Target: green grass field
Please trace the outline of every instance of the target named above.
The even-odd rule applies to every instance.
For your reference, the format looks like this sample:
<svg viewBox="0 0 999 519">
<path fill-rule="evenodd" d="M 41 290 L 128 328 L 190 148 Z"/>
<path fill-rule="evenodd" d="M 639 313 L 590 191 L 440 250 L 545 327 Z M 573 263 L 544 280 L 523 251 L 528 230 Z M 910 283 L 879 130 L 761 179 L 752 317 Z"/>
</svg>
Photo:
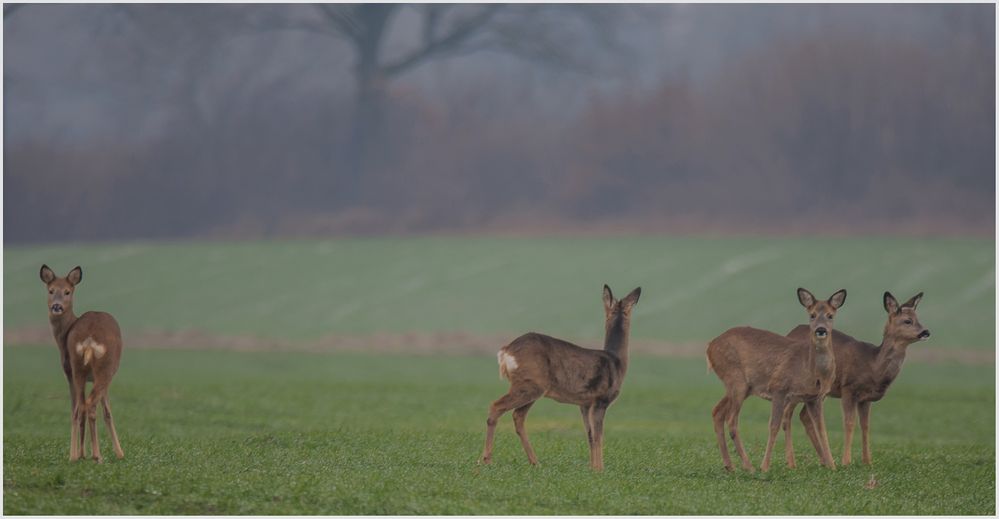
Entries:
<svg viewBox="0 0 999 519">
<path fill-rule="evenodd" d="M 887 289 L 901 299 L 925 291 L 919 317 L 933 332 L 933 348 L 995 348 L 995 245 L 994 240 L 869 238 L 691 238 L 627 237 L 619 238 L 396 238 L 303 242 L 96 245 L 51 247 L 7 247 L 4 252 L 4 327 L 46 326 L 43 290 L 37 272 L 43 262 L 62 275 L 78 263 L 84 267 L 84 279 L 77 296 L 77 308 L 111 311 L 127 332 L 142 329 L 181 330 L 306 340 L 332 333 L 361 335 L 376 332 L 464 330 L 480 333 L 521 333 L 530 329 L 575 338 L 602 337 L 601 287 L 606 281 L 620 296 L 638 285 L 644 289 L 633 332 L 635 338 L 671 341 L 707 341 L 729 327 L 745 324 L 785 332 L 805 320 L 794 291 L 801 285 L 823 298 L 842 287 L 850 292 L 836 326 L 866 340 L 879 340 L 885 319 L 880 299 Z"/>
<path fill-rule="evenodd" d="M 250 353 L 140 350 L 128 352 L 112 390 L 114 412 L 127 459 L 100 464 L 68 462 L 68 407 L 64 380 L 55 365 L 55 347 L 7 347 L 4 353 L 4 513 L 13 514 L 602 514 L 995 514 L 995 372 L 992 366 L 909 364 L 887 398 L 874 406 L 872 417 L 874 464 L 830 471 L 820 467 L 800 425 L 796 432 L 799 469 L 784 468 L 781 448 L 770 474 L 724 473 L 713 437 L 709 411 L 721 393 L 721 385 L 700 361 L 641 357 L 633 363 L 621 397 L 608 411 L 604 473 L 591 473 L 578 409 L 543 399 L 528 416 L 528 429 L 542 465 L 529 467 L 507 414 L 498 429 L 494 465 L 479 467 L 487 405 L 506 390 L 492 357 L 395 357 L 360 354 Z M 755 465 L 762 459 L 768 403 L 752 398 L 743 410 L 741 427 Z M 838 457 L 842 435 L 837 400 L 829 400 L 830 440 Z M 873 474 L 878 484 L 873 490 L 864 487 Z M 102 434 L 105 455 L 111 447 Z"/>
<path fill-rule="evenodd" d="M 183 350 L 156 350 L 133 339 L 145 331 L 186 331 L 306 342 L 329 335 L 454 331 L 512 337 L 529 329 L 598 344 L 602 336 L 601 285 L 606 282 L 621 296 L 639 284 L 644 290 L 631 327 L 636 339 L 702 343 L 733 326 L 747 324 L 783 332 L 806 320 L 794 293 L 802 285 L 824 298 L 840 287 L 850 291 L 835 327 L 877 343 L 884 323 L 881 295 L 887 289 L 902 299 L 924 290 L 919 319 L 934 332 L 931 340 L 912 347 L 989 351 L 995 347 L 995 245 L 993 240 L 868 238 L 817 239 L 624 237 L 620 238 L 401 238 L 239 243 L 166 243 L 4 248 L 4 331 L 48 328 L 38 266 L 45 262 L 62 275 L 79 263 L 85 272 L 75 300 L 77 313 L 96 308 L 114 313 L 125 332 L 126 352 L 110 393 L 126 459 L 102 464 L 68 463 L 69 403 L 54 344 L 4 344 L 3 512 L 13 514 L 995 514 L 995 364 L 907 363 L 898 381 L 872 412 L 874 464 L 829 471 L 820 467 L 800 424 L 795 429 L 799 469 L 784 468 L 782 442 L 770 474 L 724 473 L 709 415 L 723 388 L 701 359 L 634 356 L 622 395 L 607 414 L 604 473 L 591 473 L 579 409 L 545 400 L 532 409 L 527 426 L 542 465 L 529 467 L 507 414 L 498 430 L 494 466 L 478 467 L 489 403 L 506 391 L 492 355 L 265 352 L 210 351 L 193 342 Z M 754 398 L 746 402 L 740 423 L 750 456 L 760 465 L 770 404 Z M 833 451 L 838 461 L 843 437 L 838 400 L 830 399 L 825 409 Z M 104 456 L 113 455 L 101 423 Z M 853 457 L 859 459 L 859 431 Z"/>
</svg>

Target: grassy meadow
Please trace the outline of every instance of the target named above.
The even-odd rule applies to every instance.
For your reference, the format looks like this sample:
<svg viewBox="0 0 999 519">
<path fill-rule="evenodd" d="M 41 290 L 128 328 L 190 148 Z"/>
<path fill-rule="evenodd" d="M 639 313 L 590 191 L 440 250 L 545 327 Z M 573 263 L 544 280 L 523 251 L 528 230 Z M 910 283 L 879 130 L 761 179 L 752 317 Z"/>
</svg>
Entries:
<svg viewBox="0 0 999 519">
<path fill-rule="evenodd" d="M 580 514 L 993 514 L 995 510 L 995 372 L 992 366 L 910 365 L 884 402 L 875 404 L 872 416 L 874 466 L 855 465 L 832 472 L 820 466 L 800 425 L 795 430 L 799 469 L 785 469 L 781 447 L 769 474 L 724 473 L 713 437 L 709 411 L 722 392 L 717 380 L 695 359 L 639 358 L 633 364 L 621 396 L 607 414 L 604 473 L 591 473 L 579 409 L 544 399 L 533 408 L 526 424 L 541 465 L 529 466 L 507 414 L 499 426 L 493 466 L 479 466 L 488 403 L 505 391 L 492 357 L 396 357 L 364 354 L 250 353 L 140 350 L 129 352 L 112 389 L 112 402 L 126 458 L 99 465 L 67 462 L 68 436 L 65 384 L 54 365 L 55 352 L 48 348 L 8 347 L 4 353 L 4 512 L 10 514 Z M 767 402 L 751 398 L 742 413 L 741 428 L 754 464 L 759 465 L 766 437 Z M 830 438 L 838 459 L 842 439 L 837 400 L 829 400 Z M 112 454 L 104 433 L 103 453 Z M 878 485 L 865 488 L 873 476 Z"/>
<path fill-rule="evenodd" d="M 126 350 L 110 394 L 126 459 L 116 461 L 99 419 L 105 464 L 68 463 L 69 407 L 65 383 L 53 343 L 4 344 L 3 442 L 4 514 L 995 514 L 995 364 L 908 362 L 889 393 L 872 411 L 873 467 L 856 464 L 832 472 L 820 466 L 799 422 L 794 430 L 799 469 L 784 467 L 782 437 L 771 473 L 723 472 L 709 413 L 722 394 L 721 384 L 700 359 L 635 355 L 620 399 L 607 412 L 604 473 L 591 473 L 579 409 L 544 399 L 532 408 L 526 426 L 542 464 L 529 467 L 507 414 L 500 422 L 492 466 L 478 466 L 489 403 L 506 391 L 493 355 L 359 352 L 223 351 L 202 349 L 198 343 L 170 351 L 128 341 L 130 332 L 186 330 L 307 342 L 328 335 L 452 331 L 513 336 L 532 329 L 598 344 L 602 334 L 601 285 L 606 281 L 620 296 L 639 284 L 644 290 L 633 321 L 633 337 L 668 342 L 705 341 L 732 326 L 746 324 L 784 332 L 805 319 L 793 291 L 800 284 L 823 298 L 842 286 L 850 292 L 836 327 L 877 343 L 885 318 L 880 295 L 887 288 L 901 299 L 925 291 L 918 315 L 934 336 L 912 348 L 991 350 L 995 343 L 995 249 L 993 240 L 704 238 L 415 238 L 237 243 L 135 244 L 4 248 L 4 329 L 46 328 L 44 292 L 36 272 L 43 261 L 61 275 L 78 263 L 85 271 L 75 302 L 77 313 L 96 308 L 114 313 L 125 331 Z M 739 421 L 749 455 L 760 465 L 770 404 L 755 397 L 747 401 Z M 843 446 L 839 400 L 825 404 L 831 444 L 837 462 Z M 860 431 L 856 431 L 853 458 L 860 458 Z"/>
<path fill-rule="evenodd" d="M 152 329 L 172 331 L 194 329 L 211 333 L 308 340 L 331 333 L 360 335 L 382 332 L 462 330 L 478 333 L 521 333 L 531 329 L 565 337 L 603 338 L 601 287 L 607 282 L 619 297 L 639 285 L 644 292 L 635 314 L 634 338 L 682 342 L 707 341 L 731 326 L 748 325 L 785 332 L 806 319 L 794 292 L 801 285 L 823 298 L 844 287 L 850 293 L 835 326 L 878 343 L 885 320 L 881 294 L 888 289 L 902 301 L 924 290 L 919 317 L 933 332 L 932 346 L 992 349 L 995 343 L 995 245 L 993 240 L 872 238 L 703 238 L 623 237 L 619 238 L 382 238 L 323 241 L 94 245 L 46 247 L 7 247 L 4 252 L 4 328 L 46 327 L 44 293 L 37 272 L 43 262 L 62 276 L 78 263 L 84 267 L 84 280 L 76 296 L 78 310 L 100 309 L 114 313 L 125 331 Z"/>
</svg>

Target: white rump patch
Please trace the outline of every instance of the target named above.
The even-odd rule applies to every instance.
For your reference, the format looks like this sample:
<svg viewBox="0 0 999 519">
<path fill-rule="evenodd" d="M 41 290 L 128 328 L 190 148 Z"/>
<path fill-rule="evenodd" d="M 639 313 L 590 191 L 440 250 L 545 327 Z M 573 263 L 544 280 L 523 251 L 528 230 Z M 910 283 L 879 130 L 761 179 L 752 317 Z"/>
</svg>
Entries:
<svg viewBox="0 0 999 519">
<path fill-rule="evenodd" d="M 518 366 L 517 362 L 514 356 L 502 350 L 498 352 L 498 362 L 506 367 L 508 372 L 515 370 Z"/>
<path fill-rule="evenodd" d="M 76 353 L 82 357 L 86 349 L 92 350 L 94 357 L 100 359 L 106 352 L 106 346 L 95 341 L 92 337 L 88 337 L 86 340 L 76 345 Z"/>
</svg>

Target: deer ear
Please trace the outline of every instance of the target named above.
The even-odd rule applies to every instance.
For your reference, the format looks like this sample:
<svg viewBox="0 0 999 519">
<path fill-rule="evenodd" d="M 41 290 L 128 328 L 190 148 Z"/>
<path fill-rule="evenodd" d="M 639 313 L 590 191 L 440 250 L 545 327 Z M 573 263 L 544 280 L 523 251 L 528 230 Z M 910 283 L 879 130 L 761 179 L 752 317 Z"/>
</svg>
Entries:
<svg viewBox="0 0 999 519">
<path fill-rule="evenodd" d="M 902 308 L 907 307 L 912 308 L 914 311 L 921 300 L 923 296 L 922 291 L 920 293 L 914 296 L 909 300 L 901 305 Z"/>
<path fill-rule="evenodd" d="M 39 275 L 41 280 L 47 285 L 56 279 L 56 275 L 47 265 L 43 264 L 40 269 Z"/>
<path fill-rule="evenodd" d="M 834 308 L 838 309 L 844 304 L 846 297 L 847 293 L 845 289 L 841 289 L 835 293 L 826 301 Z"/>
<path fill-rule="evenodd" d="M 897 313 L 899 309 L 899 305 L 896 299 L 890 292 L 886 291 L 883 297 L 883 302 L 885 310 L 890 314 Z"/>
<path fill-rule="evenodd" d="M 605 284 L 603 288 L 603 302 L 606 310 L 609 310 L 613 306 L 614 302 L 614 298 L 611 289 Z"/>
<path fill-rule="evenodd" d="M 67 277 L 67 281 L 74 285 L 78 285 L 82 280 L 82 270 L 80 266 L 77 266 L 68 273 Z"/>
<path fill-rule="evenodd" d="M 797 288 L 797 294 L 800 304 L 806 308 L 811 307 L 815 302 L 815 297 L 807 290 L 803 288 Z"/>
<path fill-rule="evenodd" d="M 638 287 L 621 300 L 623 306 L 631 307 L 638 303 L 641 293 L 641 289 L 642 288 Z"/>
</svg>

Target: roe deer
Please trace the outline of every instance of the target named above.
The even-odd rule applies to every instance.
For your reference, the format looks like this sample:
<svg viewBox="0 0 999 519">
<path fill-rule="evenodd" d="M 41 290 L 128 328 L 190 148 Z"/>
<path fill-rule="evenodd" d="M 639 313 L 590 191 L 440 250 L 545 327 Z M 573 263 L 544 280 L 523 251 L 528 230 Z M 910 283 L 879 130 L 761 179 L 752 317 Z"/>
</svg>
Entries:
<svg viewBox="0 0 999 519">
<path fill-rule="evenodd" d="M 835 314 L 845 301 L 847 291 L 839 290 L 826 301 L 817 301 L 809 291 L 799 287 L 797 294 L 800 302 L 810 315 L 809 338 L 803 341 L 795 340 L 768 331 L 746 327 L 732 328 L 711 341 L 707 348 L 708 368 L 714 371 L 725 386 L 726 394 L 714 408 L 712 413 L 717 440 L 726 470 L 733 470 L 724 434 L 724 426 L 727 421 L 733 442 L 746 470 L 754 470 L 738 433 L 738 418 L 743 401 L 751 394 L 772 401 L 768 440 L 761 471 L 769 471 L 774 443 L 788 406 L 802 401 L 817 425 L 818 439 L 823 446 L 823 463 L 830 468 L 835 467 L 828 445 L 822 411 L 822 402 L 836 372 L 829 339 Z M 788 459 L 788 465 L 794 467 L 793 454 Z"/>
<path fill-rule="evenodd" d="M 63 370 L 69 383 L 72 414 L 70 452 L 70 460 L 75 461 L 84 456 L 85 431 L 89 422 L 92 456 L 95 461 L 102 462 L 96 427 L 96 407 L 98 402 L 102 403 L 104 419 L 111 436 L 115 453 L 118 458 L 124 458 L 114 424 L 107 390 L 116 371 L 121 357 L 122 341 L 118 323 L 110 314 L 102 312 L 86 312 L 77 318 L 73 311 L 73 297 L 76 286 L 82 281 L 82 270 L 78 265 L 64 278 L 58 277 L 47 265 L 42 265 L 39 276 L 48 288 L 48 314 L 54 337 L 60 352 Z M 86 381 L 93 381 L 93 387 L 89 397 L 85 396 Z"/>
<path fill-rule="evenodd" d="M 491 462 L 494 432 L 498 419 L 506 412 L 512 409 L 515 428 L 530 463 L 536 465 L 538 460 L 529 442 L 524 423 L 529 410 L 536 400 L 546 396 L 562 403 L 577 404 L 580 408 L 590 448 L 590 466 L 598 471 L 603 469 L 602 445 L 604 416 L 608 407 L 619 395 L 628 364 L 628 341 L 631 313 L 641 294 L 641 289 L 637 288 L 620 301 L 614 299 L 611 289 L 605 284 L 603 291 L 603 300 L 605 312 L 605 341 L 603 350 L 587 349 L 543 334 L 529 333 L 521 336 L 499 350 L 498 359 L 500 376 L 509 380 L 511 385 L 508 393 L 492 403 L 489 411 L 485 444 L 481 462 L 487 464 Z"/>
<path fill-rule="evenodd" d="M 930 332 L 920 324 L 916 314 L 916 308 L 923 295 L 922 291 L 901 305 L 887 290 L 883 296 L 883 305 L 889 317 L 884 328 L 883 340 L 880 346 L 860 341 L 836 330 L 832 335 L 832 348 L 836 365 L 836 374 L 827 396 L 841 398 L 844 428 L 844 443 L 841 465 L 851 464 L 851 448 L 855 417 L 859 412 L 862 435 L 862 462 L 870 465 L 869 427 L 870 405 L 884 397 L 888 388 L 900 372 L 909 344 L 929 338 Z M 802 411 L 800 416 L 811 441 L 817 446 L 814 427 L 807 412 Z M 802 325 L 789 332 L 788 337 L 799 340 L 807 338 L 808 328 Z M 790 432 L 793 407 L 787 412 L 785 428 Z"/>
</svg>

